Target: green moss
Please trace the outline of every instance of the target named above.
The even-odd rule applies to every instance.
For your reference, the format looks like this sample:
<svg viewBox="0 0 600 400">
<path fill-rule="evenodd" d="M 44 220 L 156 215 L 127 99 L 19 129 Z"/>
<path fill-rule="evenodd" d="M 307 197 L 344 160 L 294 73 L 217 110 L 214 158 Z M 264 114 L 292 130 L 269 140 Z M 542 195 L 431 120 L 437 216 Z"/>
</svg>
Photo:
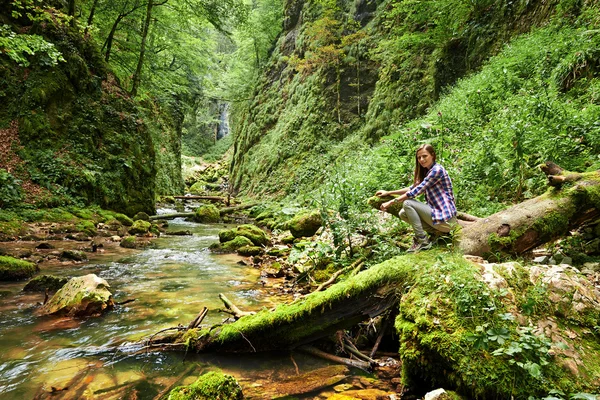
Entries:
<svg viewBox="0 0 600 400">
<path fill-rule="evenodd" d="M 5 281 L 9 281 L 20 280 L 29 278 L 39 271 L 39 267 L 35 264 L 30 262 L 18 259 L 8 256 L 0 256 L 0 280 Z"/>
<path fill-rule="evenodd" d="M 316 210 L 309 213 L 302 214 L 296 216 L 290 220 L 285 224 L 286 229 L 289 229 L 292 235 L 296 238 L 313 236 L 322 225 L 323 223 L 320 212 Z"/>
<path fill-rule="evenodd" d="M 237 227 L 236 231 L 236 235 L 240 236 L 244 236 L 251 240 L 254 245 L 259 246 L 265 246 L 270 242 L 269 238 L 265 232 L 261 229 L 254 225 L 249 224 L 245 224 Z"/>
<path fill-rule="evenodd" d="M 96 227 L 93 221 L 85 220 L 76 224 L 76 229 L 81 232 L 85 233 L 88 236 L 95 236 L 97 233 Z"/>
<path fill-rule="evenodd" d="M 126 215 L 121 213 L 115 213 L 113 217 L 117 220 L 122 224 L 126 226 L 132 226 L 134 222 L 133 221 L 133 220 Z"/>
<path fill-rule="evenodd" d="M 242 256 L 255 256 L 263 253 L 263 249 L 261 247 L 257 246 L 244 246 L 237 249 L 237 253 Z"/>
<path fill-rule="evenodd" d="M 37 276 L 28 282 L 23 289 L 23 291 L 28 291 L 43 292 L 47 289 L 52 292 L 55 292 L 63 286 L 69 279 L 65 277 L 60 277 L 49 275 L 41 275 Z"/>
<path fill-rule="evenodd" d="M 202 195 L 206 193 L 206 185 L 207 183 L 203 181 L 198 181 L 191 186 L 189 190 L 191 194 L 198 195 Z"/>
<path fill-rule="evenodd" d="M 174 388 L 170 393 L 168 399 L 171 400 L 212 400 L 216 399 L 225 400 L 243 400 L 242 388 L 232 376 L 214 371 L 205 374 L 199 377 L 196 382 L 188 386 L 178 387 Z"/>
<path fill-rule="evenodd" d="M 226 251 L 236 251 L 240 248 L 246 246 L 253 246 L 253 244 L 251 240 L 243 236 L 236 236 L 233 240 L 226 242 L 222 244 L 222 249 Z"/>
<path fill-rule="evenodd" d="M 126 248 L 136 248 L 137 246 L 136 241 L 136 237 L 134 236 L 128 236 L 124 238 L 123 238 L 120 243 L 120 246 Z"/>
<path fill-rule="evenodd" d="M 136 220 L 131 227 L 128 232 L 133 235 L 139 234 L 141 235 L 149 232 L 149 231 L 151 227 L 151 223 L 147 221 L 141 220 Z"/>
<path fill-rule="evenodd" d="M 233 240 L 235 238 L 236 234 L 236 230 L 234 227 L 233 229 L 221 230 L 218 234 L 220 242 L 222 243 Z"/>
<path fill-rule="evenodd" d="M 200 207 L 195 210 L 194 221 L 200 223 L 215 223 L 220 221 L 220 215 L 219 211 L 217 207 L 213 205 L 205 205 Z"/>
</svg>

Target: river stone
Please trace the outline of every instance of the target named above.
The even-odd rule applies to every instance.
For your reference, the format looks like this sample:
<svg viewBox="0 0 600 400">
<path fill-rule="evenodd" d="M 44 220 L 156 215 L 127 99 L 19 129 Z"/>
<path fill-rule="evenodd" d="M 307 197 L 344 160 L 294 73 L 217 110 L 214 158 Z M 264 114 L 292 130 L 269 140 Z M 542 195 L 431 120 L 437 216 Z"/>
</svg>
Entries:
<svg viewBox="0 0 600 400">
<path fill-rule="evenodd" d="M 305 214 L 297 215 L 285 224 L 285 227 L 290 230 L 291 234 L 296 238 L 305 237 L 309 237 L 313 236 L 322 225 L 322 220 L 321 215 L 319 211 L 315 211 Z"/>
<path fill-rule="evenodd" d="M 105 310 L 113 308 L 114 304 L 108 283 L 94 274 L 89 274 L 84 276 L 71 278 L 38 312 L 41 315 L 50 315 L 89 316 L 98 314 Z"/>
<path fill-rule="evenodd" d="M 0 256 L 0 281 L 12 281 L 30 278 L 32 276 L 37 272 L 39 272 L 39 266 L 33 263 L 8 256 Z"/>
<path fill-rule="evenodd" d="M 266 233 L 263 230 L 256 226 L 251 224 L 244 224 L 237 227 L 236 232 L 236 236 L 244 236 L 251 240 L 254 245 L 259 246 L 264 246 L 269 244 L 270 240 Z"/>
<path fill-rule="evenodd" d="M 255 246 L 242 246 L 244 247 L 240 247 L 237 251 L 239 255 L 244 256 L 253 256 L 258 255 L 263 253 L 263 249 L 261 247 Z"/>
<path fill-rule="evenodd" d="M 225 251 L 236 251 L 240 248 L 246 246 L 251 246 L 253 245 L 252 241 L 244 236 L 238 236 L 233 239 L 233 240 L 226 242 L 222 244 L 222 249 Z"/>
<path fill-rule="evenodd" d="M 59 277 L 51 275 L 39 275 L 33 279 L 28 282 L 22 290 L 32 292 L 43 292 L 47 289 L 51 292 L 56 292 L 63 286 L 68 282 L 68 278 L 64 277 Z"/>
<path fill-rule="evenodd" d="M 244 397 L 241 387 L 234 377 L 216 371 L 212 371 L 200 376 L 193 384 L 186 386 L 175 387 L 169 394 L 168 400 L 212 400 L 216 399 L 223 400 L 242 400 Z"/>
<path fill-rule="evenodd" d="M 151 223 L 147 221 L 141 220 L 136 220 L 131 227 L 128 232 L 132 235 L 143 234 L 148 233 L 151 227 Z"/>
<path fill-rule="evenodd" d="M 219 211 L 217 207 L 213 205 L 205 205 L 196 209 L 195 213 L 193 218 L 194 222 L 203 223 L 214 223 L 220 221 L 220 215 Z"/>
<path fill-rule="evenodd" d="M 61 261 L 83 261 L 87 260 L 87 256 L 83 251 L 75 250 L 64 250 L 60 253 L 59 257 Z"/>
</svg>

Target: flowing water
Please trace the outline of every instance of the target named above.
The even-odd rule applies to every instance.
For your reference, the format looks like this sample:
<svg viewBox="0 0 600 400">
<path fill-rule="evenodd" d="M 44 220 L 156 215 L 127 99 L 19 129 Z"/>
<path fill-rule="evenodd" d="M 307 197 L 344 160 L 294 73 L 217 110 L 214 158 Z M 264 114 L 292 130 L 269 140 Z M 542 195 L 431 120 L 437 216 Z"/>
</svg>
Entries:
<svg viewBox="0 0 600 400">
<path fill-rule="evenodd" d="M 212 255 L 206 248 L 218 239 L 217 233 L 223 226 L 193 224 L 178 219 L 170 224 L 169 230 L 191 230 L 192 236 L 176 236 L 164 235 L 154 241 L 152 247 L 145 250 L 127 250 L 117 246 L 103 254 L 96 255 L 88 262 L 76 265 L 57 263 L 42 266 L 42 273 L 63 276 L 76 276 L 94 273 L 107 281 L 116 302 L 132 299 L 136 300 L 98 317 L 82 319 L 34 316 L 34 311 L 43 300 L 44 294 L 21 292 L 25 282 L 0 283 L 0 395 L 0 399 L 73 398 L 117 399 L 121 398 L 154 399 L 174 385 L 192 383 L 200 373 L 216 367 L 237 377 L 245 387 L 259 387 L 265 384 L 262 379 L 271 380 L 299 370 L 307 370 L 323 364 L 309 358 L 298 356 L 290 361 L 290 354 L 243 356 L 198 355 L 164 352 L 141 352 L 133 343 L 165 328 L 188 324 L 205 305 L 210 310 L 202 325 L 220 323 L 227 315 L 216 310 L 223 306 L 217 295 L 223 293 L 242 309 L 253 310 L 272 306 L 281 299 L 271 297 L 261 284 L 259 270 L 239 263 L 240 257 Z"/>
</svg>

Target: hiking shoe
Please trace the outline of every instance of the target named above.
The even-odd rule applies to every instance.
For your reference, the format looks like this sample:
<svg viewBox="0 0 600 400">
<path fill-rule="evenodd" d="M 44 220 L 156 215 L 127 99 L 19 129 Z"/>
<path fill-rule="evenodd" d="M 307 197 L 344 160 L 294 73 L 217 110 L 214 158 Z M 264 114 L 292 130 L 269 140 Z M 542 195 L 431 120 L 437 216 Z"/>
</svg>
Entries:
<svg viewBox="0 0 600 400">
<path fill-rule="evenodd" d="M 407 253 L 416 253 L 422 250 L 427 250 L 431 248 L 432 246 L 432 242 L 426 237 L 422 238 L 416 238 L 413 240 L 413 244 L 407 251 Z"/>
</svg>

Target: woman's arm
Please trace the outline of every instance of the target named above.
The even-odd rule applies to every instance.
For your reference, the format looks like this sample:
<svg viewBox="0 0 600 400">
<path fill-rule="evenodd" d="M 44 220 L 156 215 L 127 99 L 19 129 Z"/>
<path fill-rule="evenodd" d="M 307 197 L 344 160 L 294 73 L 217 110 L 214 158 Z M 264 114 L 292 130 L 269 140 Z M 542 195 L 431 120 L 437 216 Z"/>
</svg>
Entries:
<svg viewBox="0 0 600 400">
<path fill-rule="evenodd" d="M 405 194 L 406 192 L 410 190 L 410 187 L 405 188 L 391 191 L 380 190 L 376 192 L 376 196 L 381 197 L 398 194 L 401 195 Z"/>
<path fill-rule="evenodd" d="M 407 190 L 398 197 L 386 202 L 382 203 L 380 207 L 380 210 L 385 211 L 393 204 L 397 202 L 403 202 L 408 199 L 407 194 L 406 196 L 406 191 L 408 191 L 408 188 L 405 189 Z"/>
</svg>

